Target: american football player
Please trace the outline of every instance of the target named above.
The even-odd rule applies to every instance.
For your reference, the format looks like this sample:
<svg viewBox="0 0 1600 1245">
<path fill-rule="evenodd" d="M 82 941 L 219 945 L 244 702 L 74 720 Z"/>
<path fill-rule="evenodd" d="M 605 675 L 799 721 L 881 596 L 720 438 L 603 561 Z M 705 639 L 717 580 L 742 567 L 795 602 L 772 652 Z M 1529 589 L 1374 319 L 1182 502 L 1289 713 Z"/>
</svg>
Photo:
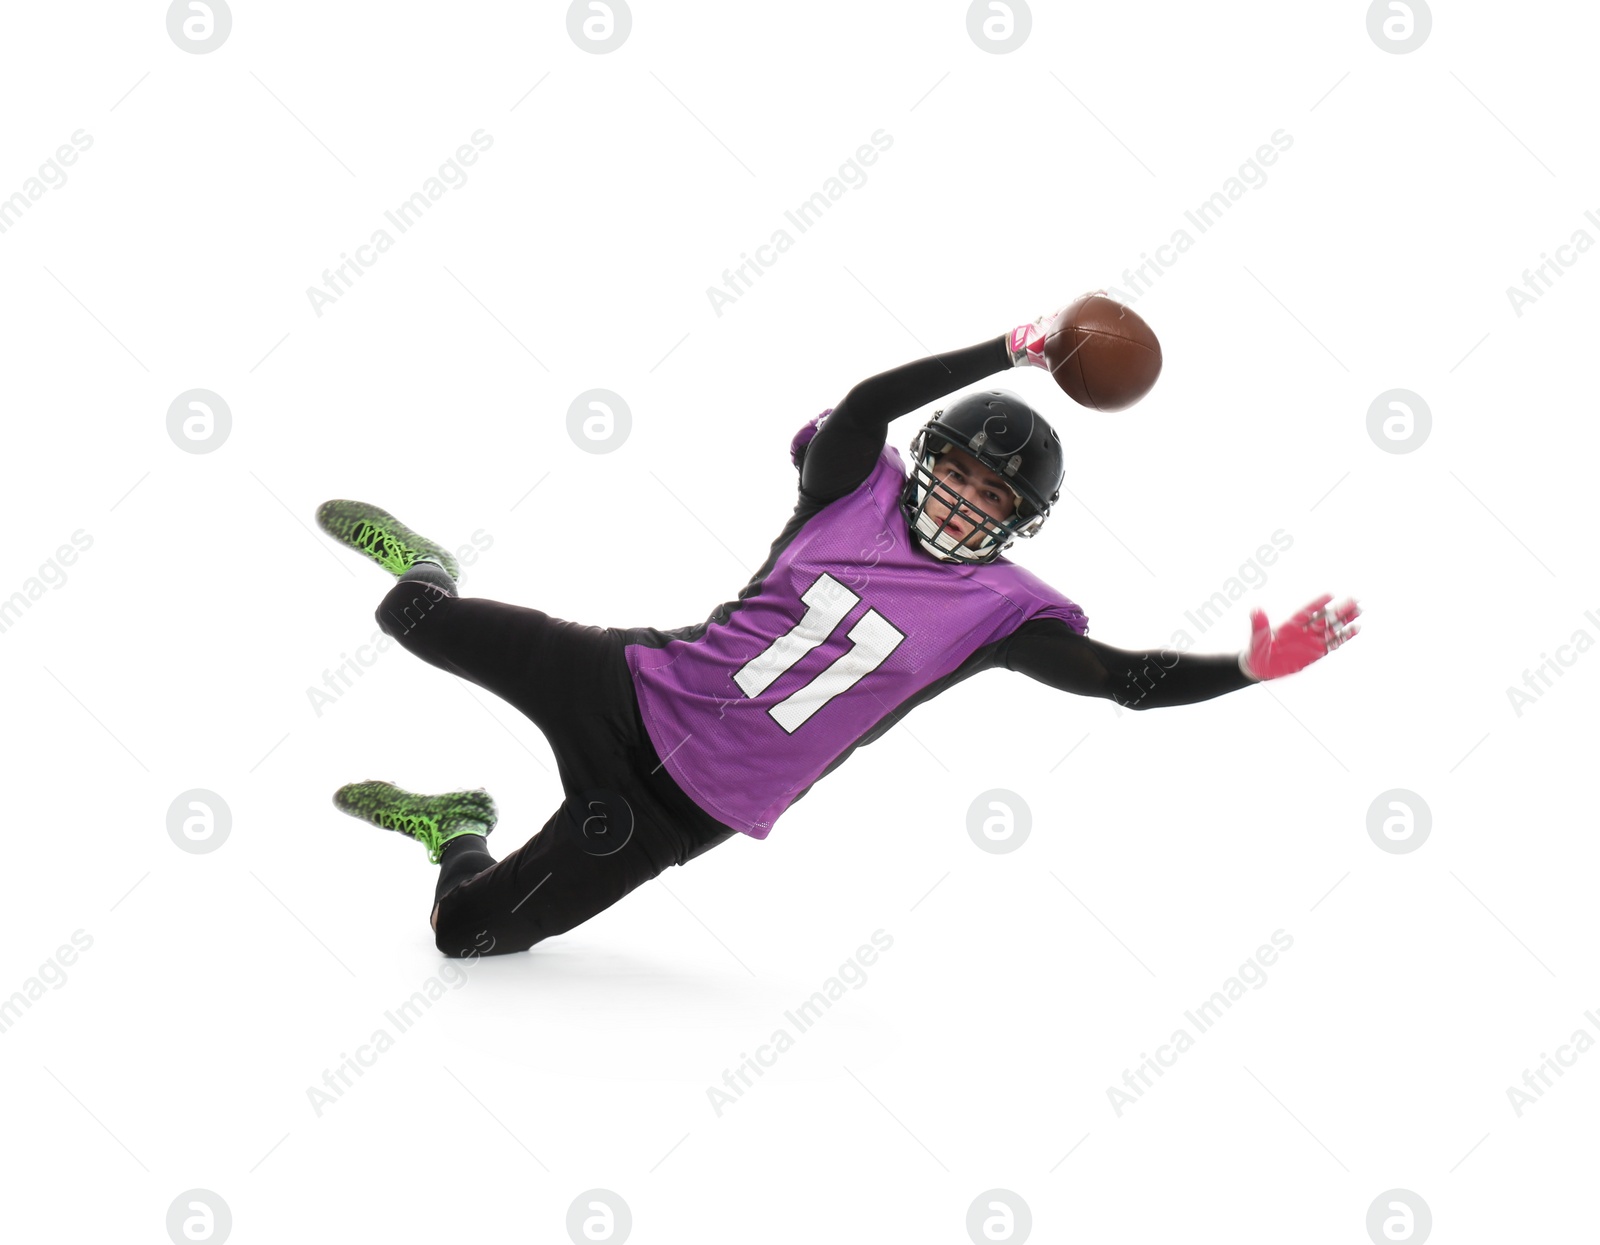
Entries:
<svg viewBox="0 0 1600 1245">
<path fill-rule="evenodd" d="M 997 668 L 1138 710 L 1191 704 L 1299 671 L 1357 634 L 1357 603 L 1322 596 L 1275 629 L 1256 608 L 1244 651 L 1208 654 L 1123 650 L 1089 638 L 1087 616 L 1077 603 L 1003 555 L 1016 540 L 1036 536 L 1058 502 L 1065 471 L 1062 442 L 1043 416 L 1007 389 L 976 388 L 934 411 L 914 436 L 908 469 L 886 439 L 891 421 L 1014 367 L 1044 366 L 1043 317 L 977 344 L 905 364 L 864 380 L 794 434 L 789 451 L 799 482 L 794 508 L 751 581 L 701 623 L 672 630 L 592 626 L 552 617 L 534 608 L 458 595 L 452 554 L 372 504 L 339 500 L 323 503 L 316 516 L 322 529 L 398 577 L 375 614 L 381 628 L 419 658 L 497 694 L 538 724 L 554 752 L 565 800 L 535 836 L 498 862 L 486 846 L 498 814 L 482 788 L 426 796 L 383 780 L 348 784 L 333 799 L 344 812 L 417 839 L 440 868 L 431 920 L 440 952 L 463 957 L 515 952 L 572 929 L 647 881 L 740 833 L 763 840 L 786 810 L 859 747 L 880 737 L 916 707 L 974 673 Z M 977 738 L 990 724 L 970 721 L 957 726 Z"/>
</svg>

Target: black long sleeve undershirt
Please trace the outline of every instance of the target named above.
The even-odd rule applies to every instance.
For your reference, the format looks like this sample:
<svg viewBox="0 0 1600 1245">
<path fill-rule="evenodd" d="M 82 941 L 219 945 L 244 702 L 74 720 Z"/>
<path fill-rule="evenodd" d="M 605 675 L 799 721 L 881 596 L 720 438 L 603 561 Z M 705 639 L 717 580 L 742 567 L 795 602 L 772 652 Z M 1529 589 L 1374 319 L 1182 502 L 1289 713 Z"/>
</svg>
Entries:
<svg viewBox="0 0 1600 1245">
<path fill-rule="evenodd" d="M 1077 634 L 1062 620 L 1049 618 L 1027 621 L 1003 642 L 998 664 L 1070 693 L 1110 699 L 1131 710 L 1191 704 L 1246 687 L 1253 682 L 1239 668 L 1237 654 L 1180 654 L 1174 651 L 1124 651 Z M 975 345 L 914 361 L 865 379 L 854 386 L 823 421 L 801 457 L 801 493 L 826 503 L 848 494 L 868 477 L 886 443 L 888 426 L 895 419 L 955 391 L 1013 366 L 1005 334 Z"/>
<path fill-rule="evenodd" d="M 869 476 L 886 443 L 888 427 L 893 420 L 939 398 L 1013 366 L 1004 333 L 988 341 L 940 355 L 926 357 L 867 378 L 854 386 L 820 425 L 802 457 L 801 492 L 815 500 L 832 501 L 849 493 Z"/>
<path fill-rule="evenodd" d="M 1004 642 L 999 663 L 1055 688 L 1076 694 L 1110 699 L 1126 708 L 1138 710 L 1192 704 L 1249 686 L 1253 681 L 1240 670 L 1237 654 L 1181 654 L 1175 651 L 1124 651 L 1077 634 L 1060 619 L 1045 618 L 1026 621 Z"/>
</svg>

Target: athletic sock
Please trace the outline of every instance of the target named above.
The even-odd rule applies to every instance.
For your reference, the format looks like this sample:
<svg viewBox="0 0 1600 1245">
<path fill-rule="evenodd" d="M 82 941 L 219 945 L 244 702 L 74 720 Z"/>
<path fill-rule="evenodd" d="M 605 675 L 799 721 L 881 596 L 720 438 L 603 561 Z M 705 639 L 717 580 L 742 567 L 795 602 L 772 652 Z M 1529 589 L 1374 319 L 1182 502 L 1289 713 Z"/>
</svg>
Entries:
<svg viewBox="0 0 1600 1245">
<path fill-rule="evenodd" d="M 429 559 L 420 559 L 398 577 L 402 581 L 420 581 L 437 587 L 451 597 L 458 597 L 456 582 L 441 565 Z"/>
<path fill-rule="evenodd" d="M 447 841 L 442 849 L 439 879 L 436 888 L 436 902 L 460 883 L 495 864 L 495 859 L 487 847 L 486 836 L 478 834 L 464 834 Z"/>
</svg>

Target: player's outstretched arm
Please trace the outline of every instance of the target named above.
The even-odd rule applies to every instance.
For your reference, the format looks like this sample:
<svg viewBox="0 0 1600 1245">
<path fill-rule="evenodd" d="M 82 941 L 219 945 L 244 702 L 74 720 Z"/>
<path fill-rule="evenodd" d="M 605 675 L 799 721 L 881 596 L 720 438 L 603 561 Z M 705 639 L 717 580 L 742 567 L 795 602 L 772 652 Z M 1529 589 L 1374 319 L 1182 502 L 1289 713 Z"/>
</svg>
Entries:
<svg viewBox="0 0 1600 1245">
<path fill-rule="evenodd" d="M 1001 664 L 1056 688 L 1076 694 L 1110 699 L 1124 707 L 1138 710 L 1196 703 L 1263 681 L 1300 671 L 1360 631 L 1352 622 L 1361 613 L 1354 601 L 1326 611 L 1331 595 L 1312 603 L 1274 632 L 1261 610 L 1252 610 L 1252 645 L 1239 654 L 1188 654 L 1171 650 L 1127 652 L 1082 636 L 1058 619 L 1037 619 L 1024 624 L 1006 641 Z"/>
<path fill-rule="evenodd" d="M 870 474 L 886 442 L 888 425 L 895 419 L 998 372 L 1021 366 L 1045 367 L 1042 354 L 1044 334 L 1062 309 L 982 343 L 943 354 L 925 357 L 875 375 L 856 384 L 822 422 L 806 450 L 801 466 L 801 489 L 811 497 L 830 501 L 853 490 Z"/>
<path fill-rule="evenodd" d="M 1060 619 L 1047 618 L 1029 621 L 1013 632 L 1001 654 L 1004 666 L 1055 688 L 1079 695 L 1109 699 L 1128 709 L 1145 709 L 1195 703 L 1249 686 L 1254 680 L 1241 668 L 1239 654 L 1185 654 L 1174 651 L 1133 651 L 1118 649 L 1081 635 Z"/>
</svg>

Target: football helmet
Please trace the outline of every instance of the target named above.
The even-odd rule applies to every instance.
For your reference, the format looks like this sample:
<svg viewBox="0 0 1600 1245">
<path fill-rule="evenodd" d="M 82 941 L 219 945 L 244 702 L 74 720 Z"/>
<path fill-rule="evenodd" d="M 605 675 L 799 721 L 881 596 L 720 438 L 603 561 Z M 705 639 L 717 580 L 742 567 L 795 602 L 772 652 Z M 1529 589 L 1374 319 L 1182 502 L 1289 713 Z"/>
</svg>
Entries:
<svg viewBox="0 0 1600 1245">
<path fill-rule="evenodd" d="M 1018 537 L 1030 538 L 1039 531 L 1058 497 L 1064 474 L 1064 455 L 1057 433 L 1042 416 L 1015 394 L 1003 389 L 988 389 L 965 395 L 946 409 L 937 410 L 912 441 L 910 467 L 901 496 L 901 507 L 914 540 L 941 561 L 992 562 Z M 1006 481 L 1017 500 L 1013 513 L 1002 521 L 958 494 L 932 473 L 935 461 L 950 446 L 962 449 Z M 958 538 L 948 530 L 949 516 L 959 512 L 972 530 Z M 938 523 L 927 512 L 928 502 L 936 497 L 950 513 Z M 979 531 L 983 535 L 974 548 L 966 543 Z"/>
</svg>

